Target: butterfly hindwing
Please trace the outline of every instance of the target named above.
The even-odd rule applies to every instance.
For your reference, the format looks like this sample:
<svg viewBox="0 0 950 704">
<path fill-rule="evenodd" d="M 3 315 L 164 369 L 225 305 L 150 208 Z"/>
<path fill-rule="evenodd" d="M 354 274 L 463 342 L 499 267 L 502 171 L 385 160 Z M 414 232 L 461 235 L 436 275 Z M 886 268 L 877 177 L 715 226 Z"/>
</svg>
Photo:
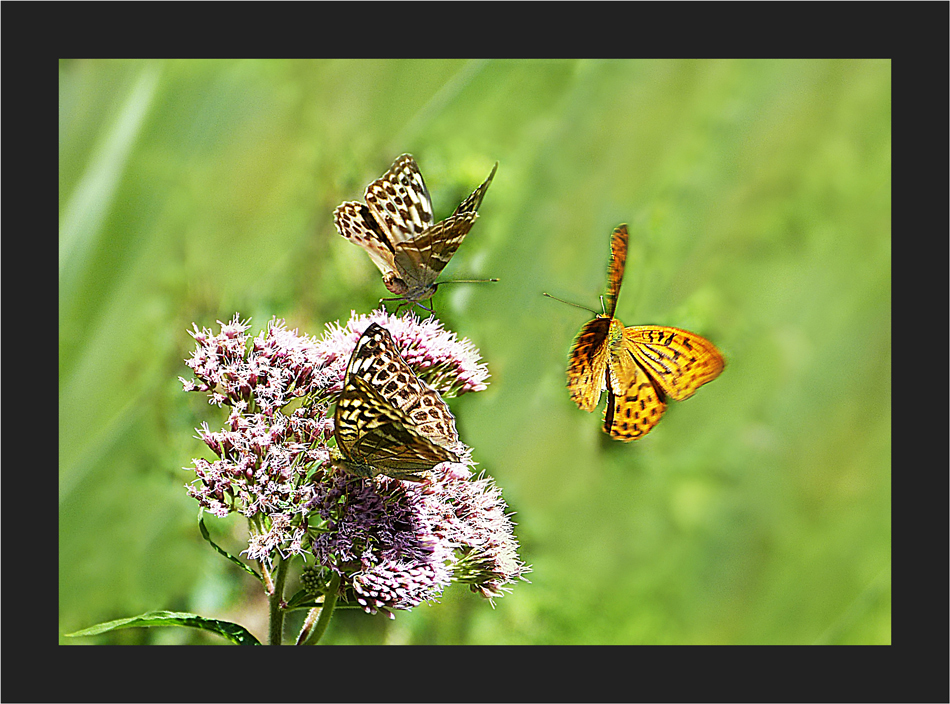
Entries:
<svg viewBox="0 0 950 704">
<path fill-rule="evenodd" d="M 401 278 L 412 288 L 430 288 L 458 248 L 477 218 L 477 213 L 465 213 L 460 215 L 454 215 L 435 225 L 410 243 L 396 244 L 394 256 L 394 265 Z"/>
<path fill-rule="evenodd" d="M 647 374 L 637 366 L 632 381 L 623 393 L 619 394 L 609 391 L 603 426 L 604 431 L 616 439 L 630 441 L 641 437 L 651 430 L 659 421 L 666 409 L 667 405 L 661 391 L 656 388 Z"/>
</svg>

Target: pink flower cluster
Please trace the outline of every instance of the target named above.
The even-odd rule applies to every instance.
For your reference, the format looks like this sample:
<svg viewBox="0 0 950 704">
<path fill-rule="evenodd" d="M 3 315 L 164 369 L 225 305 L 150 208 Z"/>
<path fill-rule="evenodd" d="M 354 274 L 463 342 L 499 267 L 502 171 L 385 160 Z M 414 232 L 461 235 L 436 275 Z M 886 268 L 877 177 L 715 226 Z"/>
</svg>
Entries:
<svg viewBox="0 0 950 704">
<path fill-rule="evenodd" d="M 345 325 L 331 324 L 321 340 L 303 336 L 274 319 L 253 341 L 247 333 L 249 325 L 236 316 L 216 334 L 206 329 L 191 331 L 197 349 L 185 363 L 194 371 L 195 381 L 181 379 L 185 390 L 208 393 L 210 403 L 231 409 L 225 427 L 215 432 L 204 422 L 197 432 L 216 458 L 193 460 L 194 481 L 186 487 L 200 505 L 218 517 L 237 511 L 247 517 L 252 530 L 245 556 L 269 563 L 278 552 L 285 557 L 312 555 L 315 564 L 340 573 L 343 597 L 355 599 L 369 613 L 406 609 L 438 597 L 451 580 L 462 581 L 487 598 L 497 597 L 530 569 L 516 556 L 518 547 L 500 490 L 488 476 L 474 477 L 465 465 L 439 464 L 422 482 L 403 482 L 383 476 L 366 480 L 343 472 L 334 462 L 332 403 L 341 390 L 349 357 L 362 332 L 373 321 L 385 327 L 415 374 L 446 397 L 486 388 L 487 370 L 471 342 L 443 329 L 436 319 L 420 321 L 411 313 L 398 318 L 380 310 L 367 316 L 353 314 Z"/>
</svg>

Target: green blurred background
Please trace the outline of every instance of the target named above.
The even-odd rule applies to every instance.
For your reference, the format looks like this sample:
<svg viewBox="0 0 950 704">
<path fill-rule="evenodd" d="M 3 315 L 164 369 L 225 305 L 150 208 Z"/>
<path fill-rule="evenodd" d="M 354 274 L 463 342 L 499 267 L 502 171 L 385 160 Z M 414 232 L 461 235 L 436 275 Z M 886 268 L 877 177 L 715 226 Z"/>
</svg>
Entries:
<svg viewBox="0 0 950 704">
<path fill-rule="evenodd" d="M 60 633 L 154 609 L 187 610 L 240 622 L 264 639 L 267 611 L 258 587 L 208 548 L 197 533 L 197 505 L 184 492 L 192 456 L 209 456 L 193 430 L 203 419 L 220 428 L 225 415 L 180 386 L 192 322 L 211 328 L 240 312 L 256 333 L 275 315 L 307 334 L 320 336 L 326 323 L 371 310 L 386 292 L 369 257 L 335 233 L 331 212 L 340 201 L 354 199 L 404 151 L 415 155 L 432 194 L 437 219 L 446 216 L 500 162 L 477 224 L 442 277 L 500 277 L 500 284 L 443 287 L 434 301 L 442 321 L 478 346 L 492 373 L 490 389 L 451 401 L 462 438 L 501 487 L 515 517 L 529 579 L 492 606 L 455 584 L 438 604 L 398 613 L 396 620 L 338 611 L 324 642 L 590 644 L 663 643 L 890 643 L 891 262 L 890 241 L 891 66 L 889 61 L 606 61 L 578 60 L 67 61 L 60 63 L 59 408 Z M 625 324 L 654 323 L 688 328 L 710 338 L 728 358 L 724 375 L 669 411 L 650 435 L 627 445 L 611 441 L 600 431 L 601 414 L 578 411 L 564 387 L 571 339 L 592 315 L 541 297 L 543 291 L 599 309 L 612 227 L 630 223 L 631 251 L 616 314 Z M 184 629 L 135 629 L 75 642 L 148 643 L 217 642 Z M 240 521 L 209 519 L 214 536 L 235 553 L 244 547 Z"/>
</svg>

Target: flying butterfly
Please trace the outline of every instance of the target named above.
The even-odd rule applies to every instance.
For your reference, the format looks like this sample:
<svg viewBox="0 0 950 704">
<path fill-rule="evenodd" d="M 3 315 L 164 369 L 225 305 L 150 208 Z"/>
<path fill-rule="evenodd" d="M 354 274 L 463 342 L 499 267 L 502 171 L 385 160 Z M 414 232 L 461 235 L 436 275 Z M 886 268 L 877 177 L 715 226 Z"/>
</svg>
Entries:
<svg viewBox="0 0 950 704">
<path fill-rule="evenodd" d="M 614 315 L 624 272 L 628 241 L 627 225 L 620 225 L 612 233 L 607 288 L 604 298 L 604 312 L 583 326 L 572 347 L 567 375 L 571 397 L 581 410 L 591 412 L 597 407 L 603 389 L 608 393 L 603 430 L 616 440 L 629 441 L 642 437 L 658 423 L 667 407 L 667 396 L 681 401 L 691 396 L 702 385 L 716 378 L 724 368 L 725 360 L 713 344 L 697 334 L 673 327 L 646 325 L 625 327 Z"/>
<path fill-rule="evenodd" d="M 397 158 L 387 172 L 365 189 L 365 204 L 353 201 L 344 202 L 334 210 L 334 224 L 343 237 L 364 249 L 383 274 L 383 284 L 396 297 L 383 300 L 403 300 L 427 309 L 421 302 L 432 297 L 439 285 L 450 281 L 436 282 L 437 278 L 458 248 L 478 217 L 477 211 L 497 170 L 497 161 L 486 180 L 447 218 L 435 224 L 430 196 L 416 161 L 409 153 Z M 451 283 L 471 283 L 498 279 L 481 280 L 458 280 Z"/>
<path fill-rule="evenodd" d="M 334 432 L 344 469 L 360 476 L 371 477 L 381 473 L 394 478 L 412 481 L 421 480 L 419 472 L 427 470 L 442 462 L 460 462 L 459 441 L 454 418 L 445 402 L 437 392 L 419 379 L 401 355 L 389 331 L 373 322 L 364 331 L 351 354 L 334 417 Z"/>
</svg>

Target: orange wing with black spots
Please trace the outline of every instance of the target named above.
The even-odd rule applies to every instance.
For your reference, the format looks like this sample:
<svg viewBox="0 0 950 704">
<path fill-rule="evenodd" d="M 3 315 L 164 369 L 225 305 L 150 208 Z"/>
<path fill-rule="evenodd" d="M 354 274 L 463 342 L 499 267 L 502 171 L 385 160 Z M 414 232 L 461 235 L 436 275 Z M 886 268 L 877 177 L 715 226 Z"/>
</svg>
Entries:
<svg viewBox="0 0 950 704">
<path fill-rule="evenodd" d="M 621 395 L 609 392 L 604 418 L 604 431 L 616 439 L 630 441 L 641 437 L 651 430 L 659 421 L 667 407 L 663 393 L 657 389 L 647 374 L 637 367 L 633 375 L 633 381 Z"/>
<path fill-rule="evenodd" d="M 589 412 L 594 410 L 599 401 L 602 391 L 606 389 L 606 376 L 608 352 L 606 341 L 611 321 L 606 318 L 598 317 L 586 323 L 578 336 L 571 351 L 568 373 L 568 386 L 572 399 L 581 409 Z"/>
<path fill-rule="evenodd" d="M 719 376 L 725 366 L 725 360 L 717 348 L 709 341 L 695 333 L 672 327 L 647 325 L 626 327 L 623 334 L 625 345 L 636 361 L 668 396 L 678 401 L 684 400 L 694 394 L 699 387 Z"/>
<path fill-rule="evenodd" d="M 605 294 L 605 316 L 612 319 L 615 313 L 616 305 L 624 274 L 628 247 L 628 232 L 626 224 L 622 224 L 615 229 L 611 236 L 611 253 L 608 270 L 607 288 Z"/>
<path fill-rule="evenodd" d="M 627 442 L 647 434 L 659 421 L 667 407 L 667 396 L 676 400 L 688 398 L 702 385 L 716 378 L 725 366 L 724 358 L 711 342 L 694 333 L 676 328 L 651 325 L 625 327 L 614 315 L 624 272 L 629 232 L 624 224 L 613 230 L 603 314 L 585 324 L 572 347 L 567 375 L 571 398 L 583 411 L 594 411 L 604 390 L 608 391 L 603 430 L 615 438 Z"/>
</svg>

